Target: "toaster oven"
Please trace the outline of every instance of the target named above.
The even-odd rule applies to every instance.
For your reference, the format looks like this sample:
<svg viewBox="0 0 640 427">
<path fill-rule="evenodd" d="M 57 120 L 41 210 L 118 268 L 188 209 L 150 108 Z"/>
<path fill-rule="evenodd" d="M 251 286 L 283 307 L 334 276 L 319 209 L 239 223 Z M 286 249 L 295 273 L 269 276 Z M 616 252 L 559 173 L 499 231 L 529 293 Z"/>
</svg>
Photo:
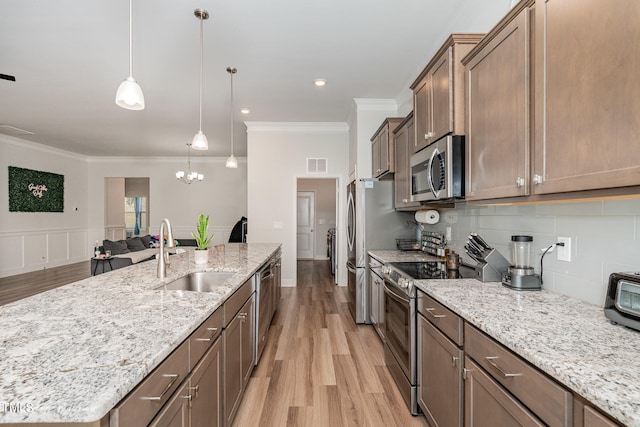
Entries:
<svg viewBox="0 0 640 427">
<path fill-rule="evenodd" d="M 640 330 L 640 272 L 625 272 L 621 273 L 612 273 L 609 278 L 608 290 L 606 296 L 604 308 L 605 315 L 613 324 L 620 324 L 636 330 Z"/>
</svg>

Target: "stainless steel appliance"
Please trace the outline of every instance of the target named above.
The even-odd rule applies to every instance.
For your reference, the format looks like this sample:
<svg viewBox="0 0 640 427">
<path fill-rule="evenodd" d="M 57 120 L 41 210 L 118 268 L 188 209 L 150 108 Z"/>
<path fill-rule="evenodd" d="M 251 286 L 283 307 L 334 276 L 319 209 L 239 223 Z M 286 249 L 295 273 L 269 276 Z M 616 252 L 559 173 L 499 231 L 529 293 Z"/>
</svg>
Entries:
<svg viewBox="0 0 640 427">
<path fill-rule="evenodd" d="M 254 276 L 256 313 L 255 320 L 255 343 L 254 347 L 255 351 L 255 365 L 257 365 L 264 350 L 270 326 L 274 315 L 278 307 L 281 294 L 281 278 L 280 274 L 281 262 L 281 254 L 279 250 L 265 265 L 258 270 Z"/>
<path fill-rule="evenodd" d="M 347 188 L 347 232 L 348 254 L 347 266 L 348 274 L 348 293 L 349 297 L 348 306 L 356 323 L 370 323 L 369 307 L 370 291 L 367 251 L 375 249 L 394 249 L 396 238 L 408 238 L 414 235 L 415 229 L 413 225 L 406 222 L 412 220 L 413 216 L 409 214 L 395 211 L 394 206 L 393 181 L 379 181 L 375 179 L 362 179 L 351 183 Z"/>
<path fill-rule="evenodd" d="M 521 235 L 515 235 L 511 237 L 512 243 L 512 260 L 511 264 L 506 272 L 502 274 L 502 284 L 507 287 L 518 290 L 540 290 L 542 285 L 540 275 L 534 274 L 534 269 L 530 264 L 531 245 L 533 240 L 533 236 Z"/>
<path fill-rule="evenodd" d="M 438 261 L 428 262 L 410 262 L 386 263 L 382 269 L 384 279 L 385 329 L 385 363 L 398 387 L 412 414 L 418 415 L 417 390 L 417 355 L 416 292 L 413 280 L 432 279 L 465 278 L 475 278 L 475 269 L 462 264 L 458 270 L 446 270 L 446 262 Z"/>
<path fill-rule="evenodd" d="M 622 325 L 640 331 L 640 272 L 623 272 L 610 274 L 607 294 L 604 306 L 604 311 L 605 315 L 612 323 Z"/>
<path fill-rule="evenodd" d="M 411 179 L 411 202 L 422 201 L 447 200 L 464 197 L 464 136 L 449 135 L 433 143 L 410 157 Z"/>
<path fill-rule="evenodd" d="M 336 262 L 336 228 L 329 228 L 327 235 L 327 254 L 329 259 L 330 265 L 330 271 L 332 276 L 335 276 Z"/>
</svg>

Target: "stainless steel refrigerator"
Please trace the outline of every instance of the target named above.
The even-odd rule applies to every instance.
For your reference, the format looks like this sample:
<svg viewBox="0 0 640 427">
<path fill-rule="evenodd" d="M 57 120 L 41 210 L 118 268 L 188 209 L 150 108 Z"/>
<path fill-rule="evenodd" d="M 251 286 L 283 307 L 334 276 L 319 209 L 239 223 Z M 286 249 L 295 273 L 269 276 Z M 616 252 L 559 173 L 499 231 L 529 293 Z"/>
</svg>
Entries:
<svg viewBox="0 0 640 427">
<path fill-rule="evenodd" d="M 348 278 L 349 309 L 356 323 L 370 323 L 370 316 L 369 312 L 371 292 L 370 291 L 368 261 L 368 251 L 378 249 L 396 249 L 396 238 L 410 238 L 415 237 L 415 227 L 412 223 L 413 215 L 401 212 L 396 212 L 393 205 L 394 199 L 393 181 L 379 181 L 375 179 L 363 179 L 349 183 L 347 189 L 347 230 L 348 258 L 347 262 Z"/>
</svg>

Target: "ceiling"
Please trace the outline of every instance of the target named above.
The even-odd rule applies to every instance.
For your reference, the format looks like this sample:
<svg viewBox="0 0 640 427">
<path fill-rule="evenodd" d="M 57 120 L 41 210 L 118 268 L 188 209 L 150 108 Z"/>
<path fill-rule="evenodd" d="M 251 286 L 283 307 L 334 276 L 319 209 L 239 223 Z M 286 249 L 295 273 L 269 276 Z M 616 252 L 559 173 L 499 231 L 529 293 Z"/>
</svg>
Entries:
<svg viewBox="0 0 640 427">
<path fill-rule="evenodd" d="M 192 11 L 203 7 L 212 15 L 204 24 L 203 130 L 209 141 L 209 150 L 196 155 L 227 157 L 230 151 L 230 82 L 226 67 L 235 65 L 234 92 L 236 109 L 243 107 L 251 109 L 250 115 L 235 114 L 235 156 L 246 157 L 246 130 L 243 121 L 272 122 L 345 122 L 356 98 L 396 98 L 402 94 L 451 32 L 486 32 L 509 10 L 511 0 L 245 0 L 223 1 L 201 0 L 133 0 L 133 75 L 144 91 L 146 107 L 143 111 L 128 111 L 115 105 L 115 91 L 128 74 L 128 0 L 81 1 L 77 0 L 0 1 L 0 73 L 15 76 L 15 82 L 0 79 L 0 123 L 33 132 L 20 138 L 88 156 L 185 156 L 187 144 L 198 130 L 199 22 Z M 315 78 L 326 78 L 327 86 L 320 88 L 312 85 Z"/>
</svg>

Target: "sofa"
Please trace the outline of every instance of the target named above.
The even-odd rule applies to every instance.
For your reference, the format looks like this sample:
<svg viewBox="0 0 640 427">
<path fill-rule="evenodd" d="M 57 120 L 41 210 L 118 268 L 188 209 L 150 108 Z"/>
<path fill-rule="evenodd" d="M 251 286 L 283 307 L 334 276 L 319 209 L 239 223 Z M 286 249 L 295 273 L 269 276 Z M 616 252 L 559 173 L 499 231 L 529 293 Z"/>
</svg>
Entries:
<svg viewBox="0 0 640 427">
<path fill-rule="evenodd" d="M 100 251 L 101 255 L 105 254 L 107 250 L 111 251 L 111 258 L 107 259 L 105 258 L 101 259 L 91 258 L 90 274 L 95 275 L 150 260 L 155 259 L 159 251 L 159 244 L 156 236 L 148 236 L 126 238 L 126 240 L 113 241 L 104 239 Z M 196 246 L 195 239 L 176 239 L 176 246 Z"/>
</svg>

